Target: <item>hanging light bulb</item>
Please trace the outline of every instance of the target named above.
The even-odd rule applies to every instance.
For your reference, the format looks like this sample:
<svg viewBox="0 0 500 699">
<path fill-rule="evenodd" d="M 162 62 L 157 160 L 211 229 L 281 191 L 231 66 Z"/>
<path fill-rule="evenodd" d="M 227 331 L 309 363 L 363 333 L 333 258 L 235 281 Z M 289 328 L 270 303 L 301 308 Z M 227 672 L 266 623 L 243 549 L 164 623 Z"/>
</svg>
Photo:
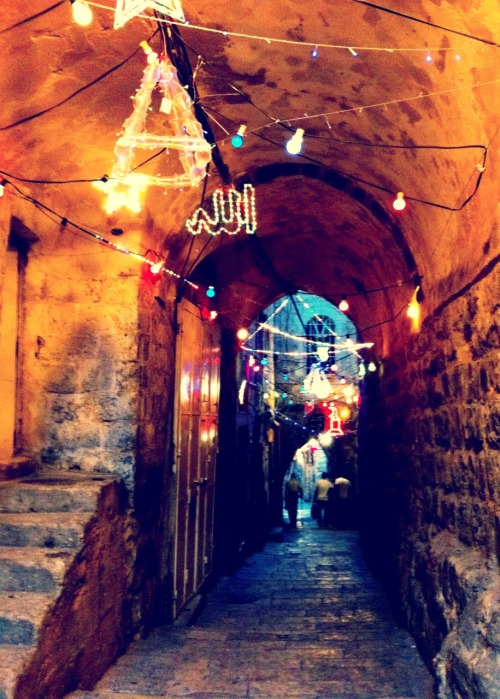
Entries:
<svg viewBox="0 0 500 699">
<path fill-rule="evenodd" d="M 206 296 L 209 298 L 214 298 L 216 294 L 214 286 L 211 285 L 207 288 L 206 292 Z"/>
<path fill-rule="evenodd" d="M 325 362 L 328 360 L 329 356 L 329 346 L 327 345 L 321 345 L 317 347 L 317 353 L 318 357 L 321 362 Z"/>
<path fill-rule="evenodd" d="M 349 304 L 348 303 L 345 295 L 342 295 L 341 300 L 338 307 L 342 312 L 346 312 L 349 308 Z"/>
<path fill-rule="evenodd" d="M 70 0 L 72 7 L 72 11 L 73 21 L 80 26 L 86 26 L 90 25 L 93 19 L 93 15 L 92 10 L 85 0 Z"/>
<path fill-rule="evenodd" d="M 246 129 L 246 125 L 241 125 L 238 130 L 236 134 L 231 138 L 231 145 L 235 148 L 241 148 L 244 144 L 244 138 Z"/>
<path fill-rule="evenodd" d="M 368 371 L 373 372 L 377 371 L 376 370 L 376 365 L 372 360 L 368 365 Z"/>
<path fill-rule="evenodd" d="M 246 340 L 247 339 L 249 335 L 249 331 L 245 328 L 240 328 L 237 332 L 237 338 L 242 341 Z"/>
<path fill-rule="evenodd" d="M 286 144 L 286 149 L 289 154 L 296 155 L 300 153 L 302 148 L 303 141 L 304 129 L 298 128 L 294 134 Z"/>
<path fill-rule="evenodd" d="M 318 46 L 315 46 L 311 52 L 311 56 L 313 59 L 317 58 L 319 52 L 318 51 Z"/>
<path fill-rule="evenodd" d="M 418 331 L 420 322 L 420 305 L 418 300 L 420 287 L 417 286 L 410 302 L 407 309 L 407 315 L 412 321 L 413 330 Z"/>
<path fill-rule="evenodd" d="M 151 272 L 154 274 L 159 274 L 161 271 L 163 267 L 163 263 L 164 262 L 160 261 L 156 263 L 151 265 Z"/>
<path fill-rule="evenodd" d="M 406 202 L 404 198 L 404 193 L 402 192 L 398 192 L 396 196 L 396 198 L 393 202 L 393 207 L 396 211 L 400 211 L 404 210 L 406 206 Z"/>
</svg>

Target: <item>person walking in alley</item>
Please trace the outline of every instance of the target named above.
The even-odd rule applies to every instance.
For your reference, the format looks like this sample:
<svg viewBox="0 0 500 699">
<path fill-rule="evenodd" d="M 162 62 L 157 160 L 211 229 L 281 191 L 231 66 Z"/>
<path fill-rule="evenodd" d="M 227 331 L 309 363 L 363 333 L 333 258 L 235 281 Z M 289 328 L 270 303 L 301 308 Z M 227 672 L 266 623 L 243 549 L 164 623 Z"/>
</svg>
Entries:
<svg viewBox="0 0 500 699">
<path fill-rule="evenodd" d="M 330 495 L 333 495 L 332 503 L 333 507 L 332 509 L 334 517 L 332 520 L 332 524 L 341 529 L 350 527 L 352 516 L 352 500 L 350 496 L 350 492 L 353 484 L 345 477 L 337 477 L 334 481 L 334 488 L 330 491 Z"/>
<path fill-rule="evenodd" d="M 290 525 L 294 529 L 297 523 L 298 499 L 303 497 L 303 489 L 299 479 L 297 477 L 296 473 L 292 473 L 290 478 L 286 484 L 285 489 L 285 507 L 287 511 Z"/>
<path fill-rule="evenodd" d="M 331 523 L 330 510 L 329 504 L 330 504 L 329 492 L 333 487 L 333 483 L 328 478 L 328 474 L 323 471 L 321 478 L 316 483 L 316 487 L 314 495 L 314 500 L 318 506 L 318 525 L 323 528 Z"/>
</svg>

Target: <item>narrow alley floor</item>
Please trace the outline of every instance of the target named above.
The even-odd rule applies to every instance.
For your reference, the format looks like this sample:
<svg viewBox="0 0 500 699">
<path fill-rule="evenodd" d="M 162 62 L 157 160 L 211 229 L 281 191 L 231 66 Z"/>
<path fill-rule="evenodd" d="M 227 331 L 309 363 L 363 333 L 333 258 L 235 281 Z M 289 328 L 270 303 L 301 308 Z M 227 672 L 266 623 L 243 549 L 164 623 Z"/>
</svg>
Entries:
<svg viewBox="0 0 500 699">
<path fill-rule="evenodd" d="M 209 593 L 202 611 L 190 625 L 175 624 L 158 629 L 146 639 L 135 642 L 124 656 L 111 668 L 93 691 L 75 691 L 68 696 L 72 699 L 143 699 L 188 697 L 192 699 L 282 699 L 286 698 L 375 699 L 430 699 L 434 696 L 431 677 L 421 660 L 411 636 L 398 626 L 379 583 L 370 573 L 362 557 L 357 532 L 320 529 L 304 509 L 299 514 L 298 529 L 285 529 L 284 541 L 269 541 L 261 551 L 248 558 L 237 572 L 221 579 Z"/>
</svg>

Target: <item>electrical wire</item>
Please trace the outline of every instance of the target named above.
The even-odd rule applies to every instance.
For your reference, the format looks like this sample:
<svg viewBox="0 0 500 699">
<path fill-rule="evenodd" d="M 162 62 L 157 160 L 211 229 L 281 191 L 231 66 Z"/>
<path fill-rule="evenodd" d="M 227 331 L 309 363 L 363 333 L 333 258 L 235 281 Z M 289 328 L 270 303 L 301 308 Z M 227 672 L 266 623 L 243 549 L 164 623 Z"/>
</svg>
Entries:
<svg viewBox="0 0 500 699">
<path fill-rule="evenodd" d="M 143 50 L 139 46 L 134 52 L 117 64 L 99 76 L 58 102 L 38 112 L 22 118 L 5 126 L 0 126 L 0 131 L 6 131 L 45 115 L 53 111 L 71 100 L 78 95 L 102 81 L 106 77 L 125 65 L 136 55 Z M 154 37 L 159 30 L 158 29 L 149 37 L 148 42 Z"/>
<path fill-rule="evenodd" d="M 51 6 L 35 14 L 25 18 L 14 24 L 10 26 L 0 30 L 0 34 L 8 32 L 14 29 L 30 22 L 52 11 L 63 4 L 67 4 L 67 0 L 58 0 L 60 1 Z"/>
<path fill-rule="evenodd" d="M 454 212 L 461 211 L 471 200 L 477 192 L 484 173 L 484 168 L 486 160 L 487 150 L 485 149 L 481 166 L 482 170 L 476 167 L 478 171 L 478 176 L 473 191 L 464 201 L 460 206 L 451 207 L 446 205 L 415 197 L 409 196 L 405 194 L 405 200 L 411 201 L 441 209 Z M 332 168 L 326 163 L 316 158 L 314 158 L 303 153 L 299 153 L 294 157 L 297 157 L 325 168 L 326 170 L 340 174 L 348 179 L 353 181 L 389 194 L 394 194 L 394 190 L 364 179 L 353 174 L 347 173 L 341 170 Z M 280 145 L 273 140 L 261 134 L 254 134 L 258 137 L 276 146 Z"/>
<path fill-rule="evenodd" d="M 441 25 L 436 24 L 430 21 L 408 15 L 404 13 L 369 2 L 365 0 L 354 0 L 355 2 L 404 19 L 423 24 L 430 27 L 442 30 L 446 32 L 495 47 L 500 47 L 500 44 L 490 40 L 463 32 Z"/>
</svg>

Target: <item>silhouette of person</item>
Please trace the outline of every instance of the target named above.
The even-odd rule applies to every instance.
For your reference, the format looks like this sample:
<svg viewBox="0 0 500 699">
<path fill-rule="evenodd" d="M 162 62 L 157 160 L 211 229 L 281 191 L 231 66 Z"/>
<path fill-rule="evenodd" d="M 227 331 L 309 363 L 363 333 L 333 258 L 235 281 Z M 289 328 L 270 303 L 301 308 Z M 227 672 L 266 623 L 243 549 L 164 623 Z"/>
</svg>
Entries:
<svg viewBox="0 0 500 699">
<path fill-rule="evenodd" d="M 335 504 L 335 516 L 337 525 L 341 528 L 346 528 L 350 522 L 350 510 L 351 504 L 350 495 L 350 491 L 352 484 L 346 477 L 337 477 L 334 482 Z"/>
<path fill-rule="evenodd" d="M 296 474 L 294 471 L 286 484 L 285 489 L 285 507 L 287 511 L 290 525 L 291 527 L 295 528 L 297 523 L 298 499 L 303 497 L 303 489 L 299 479 L 298 479 Z"/>
<path fill-rule="evenodd" d="M 318 506 L 318 525 L 322 528 L 330 524 L 329 502 L 330 504 L 329 492 L 333 487 L 333 483 L 328 478 L 327 472 L 323 472 L 321 478 L 316 483 L 316 487 L 314 495 L 314 500 Z"/>
</svg>

